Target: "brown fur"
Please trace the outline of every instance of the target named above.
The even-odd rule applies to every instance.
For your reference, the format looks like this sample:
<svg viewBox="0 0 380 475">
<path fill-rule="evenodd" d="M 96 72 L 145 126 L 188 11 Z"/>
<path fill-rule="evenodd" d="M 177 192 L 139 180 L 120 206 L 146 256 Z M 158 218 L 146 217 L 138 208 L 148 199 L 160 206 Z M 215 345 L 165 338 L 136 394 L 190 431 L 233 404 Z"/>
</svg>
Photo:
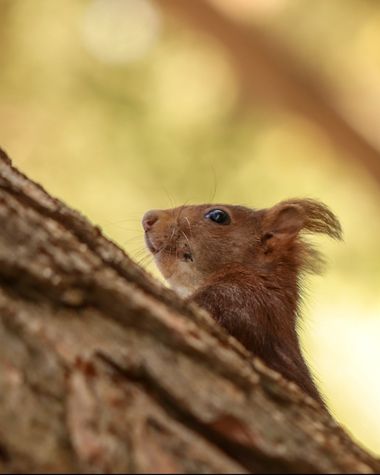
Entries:
<svg viewBox="0 0 380 475">
<path fill-rule="evenodd" d="M 304 239 L 305 233 L 323 233 L 340 240 L 342 234 L 339 222 L 332 212 L 321 203 L 309 199 L 284 201 L 269 209 L 255 210 L 239 206 L 215 205 L 184 206 L 175 209 L 150 211 L 143 219 L 147 243 L 162 274 L 177 291 L 207 309 L 211 315 L 249 350 L 264 360 L 268 365 L 299 385 L 306 392 L 318 401 L 322 401 L 302 356 L 297 335 L 296 326 L 300 296 L 300 287 L 302 272 L 319 272 L 323 259 Z M 232 220 L 229 224 L 221 225 L 206 219 L 204 214 L 213 209 L 225 210 Z"/>
</svg>

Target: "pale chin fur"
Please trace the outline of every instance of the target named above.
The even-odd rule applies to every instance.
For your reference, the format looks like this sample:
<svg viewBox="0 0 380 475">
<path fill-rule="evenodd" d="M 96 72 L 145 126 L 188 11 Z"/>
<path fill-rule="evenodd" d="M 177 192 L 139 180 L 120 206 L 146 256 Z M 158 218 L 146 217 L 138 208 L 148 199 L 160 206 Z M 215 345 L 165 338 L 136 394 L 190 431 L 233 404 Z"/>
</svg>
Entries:
<svg viewBox="0 0 380 475">
<path fill-rule="evenodd" d="M 172 279 L 168 279 L 168 282 L 170 286 L 174 289 L 176 293 L 180 295 L 182 298 L 186 298 L 190 296 L 195 290 L 195 288 L 185 287 L 187 286 L 182 286 L 176 283 L 177 282 L 172 282 Z"/>
<path fill-rule="evenodd" d="M 192 294 L 200 287 L 201 283 L 201 279 L 195 269 L 190 267 L 189 263 L 181 262 L 177 260 L 174 266 L 174 272 L 170 275 L 166 276 L 166 279 L 170 286 L 183 298 L 187 298 Z"/>
</svg>

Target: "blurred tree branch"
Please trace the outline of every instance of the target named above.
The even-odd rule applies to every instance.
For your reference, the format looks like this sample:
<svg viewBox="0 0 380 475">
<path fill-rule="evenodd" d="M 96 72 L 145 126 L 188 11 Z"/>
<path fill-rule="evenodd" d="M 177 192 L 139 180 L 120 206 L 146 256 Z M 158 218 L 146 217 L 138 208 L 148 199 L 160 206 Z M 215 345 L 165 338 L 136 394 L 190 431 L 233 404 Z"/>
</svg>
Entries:
<svg viewBox="0 0 380 475">
<path fill-rule="evenodd" d="M 207 1 L 167 0 L 155 0 L 168 14 L 174 14 L 193 28 L 214 37 L 228 52 L 241 86 L 243 96 L 253 102 L 261 102 L 286 109 L 303 115 L 317 125 L 340 151 L 344 157 L 349 156 L 366 168 L 380 184 L 380 151 L 352 126 L 344 115 L 332 105 L 329 95 L 318 79 L 314 77 L 293 58 L 288 51 L 257 27 L 240 24 L 223 14 Z"/>
</svg>

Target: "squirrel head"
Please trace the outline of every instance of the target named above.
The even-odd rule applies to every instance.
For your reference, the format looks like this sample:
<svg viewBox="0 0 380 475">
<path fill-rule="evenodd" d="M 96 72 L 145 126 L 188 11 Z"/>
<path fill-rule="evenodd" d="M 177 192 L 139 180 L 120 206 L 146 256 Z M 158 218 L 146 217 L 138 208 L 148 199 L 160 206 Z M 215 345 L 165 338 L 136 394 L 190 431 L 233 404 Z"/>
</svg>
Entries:
<svg viewBox="0 0 380 475">
<path fill-rule="evenodd" d="M 151 210 L 144 215 L 142 222 L 145 233 L 146 244 L 152 254 L 159 269 L 170 285 L 184 296 L 188 296 L 203 285 L 214 274 L 233 265 L 238 265 L 253 272 L 285 273 L 296 275 L 303 271 L 318 271 L 323 260 L 318 252 L 304 240 L 305 233 L 322 233 L 336 239 L 341 239 L 342 233 L 340 223 L 333 213 L 322 203 L 308 199 L 294 199 L 281 202 L 271 208 L 258 210 L 240 206 L 215 204 L 192 205 L 164 210 Z"/>
</svg>

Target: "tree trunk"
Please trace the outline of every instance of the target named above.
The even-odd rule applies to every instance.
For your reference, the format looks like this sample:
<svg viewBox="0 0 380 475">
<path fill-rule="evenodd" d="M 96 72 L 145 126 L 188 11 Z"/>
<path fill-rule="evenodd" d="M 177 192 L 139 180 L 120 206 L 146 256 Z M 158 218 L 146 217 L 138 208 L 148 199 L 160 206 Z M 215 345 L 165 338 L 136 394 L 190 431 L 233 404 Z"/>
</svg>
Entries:
<svg viewBox="0 0 380 475">
<path fill-rule="evenodd" d="M 352 442 L 327 413 L 296 387 L 265 367 L 218 327 L 205 312 L 188 305 L 145 273 L 83 217 L 49 195 L 41 188 L 14 169 L 5 154 L 0 153 L 0 473 L 78 472 L 208 472 L 372 473 L 380 470 L 380 464 Z"/>
</svg>

